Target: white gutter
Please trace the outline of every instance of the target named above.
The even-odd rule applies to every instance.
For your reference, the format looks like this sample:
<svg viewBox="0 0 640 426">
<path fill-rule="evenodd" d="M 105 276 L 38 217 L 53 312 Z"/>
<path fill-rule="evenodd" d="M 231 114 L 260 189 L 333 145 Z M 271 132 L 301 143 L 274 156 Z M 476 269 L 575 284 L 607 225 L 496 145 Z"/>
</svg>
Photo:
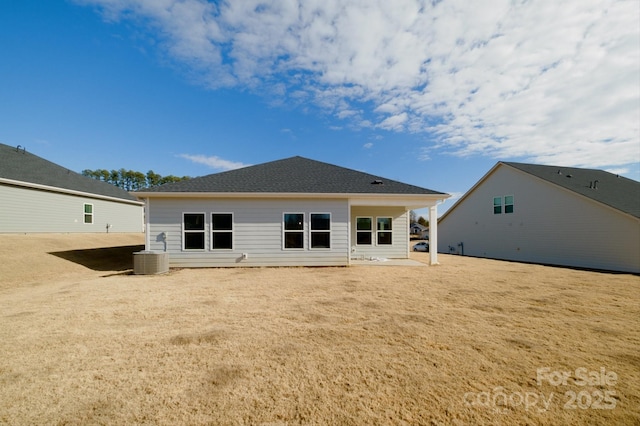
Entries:
<svg viewBox="0 0 640 426">
<path fill-rule="evenodd" d="M 96 199 L 100 199 L 104 200 L 136 205 L 143 206 L 144 203 L 137 201 L 114 197 L 85 192 L 38 184 L 3 178 L 0 178 L 0 183 L 9 184 L 7 185 L 17 186 L 52 192 L 60 193 Z"/>
<path fill-rule="evenodd" d="M 141 198 L 268 198 L 272 199 L 277 198 L 289 198 L 338 199 L 342 198 L 361 201 L 362 205 L 366 205 L 368 201 L 372 203 L 380 202 L 378 200 L 390 200 L 407 202 L 414 202 L 421 206 L 425 202 L 434 202 L 443 201 L 451 196 L 448 194 L 382 194 L 360 193 L 298 193 L 284 192 L 280 193 L 270 192 L 149 192 L 139 191 L 134 194 Z"/>
</svg>

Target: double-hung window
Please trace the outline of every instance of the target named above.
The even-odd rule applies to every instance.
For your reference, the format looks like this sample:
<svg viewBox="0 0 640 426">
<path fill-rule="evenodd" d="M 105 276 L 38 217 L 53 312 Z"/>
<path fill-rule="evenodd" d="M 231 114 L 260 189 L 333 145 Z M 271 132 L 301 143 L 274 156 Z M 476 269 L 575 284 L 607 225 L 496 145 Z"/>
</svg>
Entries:
<svg viewBox="0 0 640 426">
<path fill-rule="evenodd" d="M 205 213 L 183 213 L 183 250 L 205 250 Z"/>
<path fill-rule="evenodd" d="M 331 213 L 310 213 L 310 245 L 311 249 L 329 249 L 331 246 Z"/>
<path fill-rule="evenodd" d="M 233 250 L 233 213 L 212 213 L 211 218 L 211 250 Z"/>
<path fill-rule="evenodd" d="M 283 243 L 285 249 L 304 249 L 304 213 L 283 213 Z"/>
<path fill-rule="evenodd" d="M 84 220 L 84 224 L 93 224 L 94 220 L 93 215 L 93 204 L 87 203 L 86 202 L 83 206 L 84 217 L 83 222 Z"/>
<path fill-rule="evenodd" d="M 510 195 L 511 196 L 507 196 L 501 197 L 501 196 L 493 198 L 493 210 L 494 214 L 502 214 L 504 209 L 504 214 L 509 214 L 514 212 L 514 196 Z"/>
<path fill-rule="evenodd" d="M 493 210 L 494 214 L 502 214 L 502 197 L 494 197 L 493 200 Z"/>
<path fill-rule="evenodd" d="M 372 234 L 373 230 L 372 225 L 373 220 L 372 217 L 356 217 L 356 245 L 371 245 L 373 240 L 372 239 Z"/>
<path fill-rule="evenodd" d="M 392 217 L 377 217 L 377 245 L 392 245 Z"/>
<path fill-rule="evenodd" d="M 505 196 L 504 199 L 504 206 L 505 214 L 513 213 L 514 211 L 514 196 Z"/>
</svg>

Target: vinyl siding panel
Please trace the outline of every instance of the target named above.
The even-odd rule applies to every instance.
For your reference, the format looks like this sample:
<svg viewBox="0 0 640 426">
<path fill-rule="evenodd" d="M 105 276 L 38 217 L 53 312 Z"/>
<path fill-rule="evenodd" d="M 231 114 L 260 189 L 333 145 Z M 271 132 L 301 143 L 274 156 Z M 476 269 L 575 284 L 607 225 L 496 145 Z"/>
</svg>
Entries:
<svg viewBox="0 0 640 426">
<path fill-rule="evenodd" d="M 314 266 L 347 265 L 349 258 L 348 223 L 348 205 L 346 200 L 280 199 L 187 199 L 153 198 L 149 201 L 150 249 L 154 251 L 169 251 L 170 267 L 260 266 Z M 205 213 L 205 251 L 182 250 L 182 216 L 183 212 Z M 211 234 L 211 213 L 234 213 L 233 250 L 210 250 Z M 331 249 L 309 249 L 309 222 L 311 213 L 331 213 Z M 297 213 L 304 213 L 304 248 L 300 250 L 283 249 L 283 216 L 284 212 Z M 161 233 L 167 233 L 166 243 L 162 240 Z M 242 260 L 243 252 L 249 256 Z"/>
<path fill-rule="evenodd" d="M 143 232 L 143 206 L 129 204 L 53 192 L 37 190 L 7 185 L 0 185 L 0 233 L 96 233 L 107 232 L 106 225 L 111 224 L 110 232 L 128 233 L 135 232 Z M 93 224 L 84 224 L 84 203 L 93 204 Z"/>
<path fill-rule="evenodd" d="M 350 233 L 352 244 L 352 256 L 355 258 L 370 258 L 374 257 L 385 258 L 398 258 L 403 259 L 408 257 L 409 235 L 409 216 L 406 210 L 400 207 L 368 206 L 353 206 L 351 209 L 351 222 L 352 224 Z M 371 245 L 358 245 L 356 237 L 357 233 L 356 224 L 357 217 L 371 217 L 373 220 L 373 236 Z M 392 217 L 392 245 L 381 245 L 377 244 L 376 233 L 376 219 L 379 217 Z"/>
<path fill-rule="evenodd" d="M 514 169 L 507 166 L 500 166 L 439 223 L 439 251 L 459 253 L 463 250 L 465 255 L 529 262 L 632 272 L 640 272 L 640 220 Z M 493 197 L 514 195 L 514 214 L 493 214 Z"/>
</svg>

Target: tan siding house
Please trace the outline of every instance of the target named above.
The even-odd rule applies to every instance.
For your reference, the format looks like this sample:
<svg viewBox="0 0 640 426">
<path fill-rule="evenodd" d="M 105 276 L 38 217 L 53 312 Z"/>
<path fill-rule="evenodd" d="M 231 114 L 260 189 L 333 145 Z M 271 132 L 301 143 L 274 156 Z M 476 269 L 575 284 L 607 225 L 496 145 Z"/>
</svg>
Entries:
<svg viewBox="0 0 640 426">
<path fill-rule="evenodd" d="M 146 203 L 146 251 L 168 253 L 170 267 L 261 266 L 343 266 L 351 264 L 352 260 L 377 258 L 406 259 L 409 254 L 409 210 L 428 207 L 433 216 L 437 217 L 436 204 L 450 195 L 300 157 L 286 159 L 174 183 L 136 192 Z M 437 262 L 437 254 L 434 250 L 431 262 Z"/>
<path fill-rule="evenodd" d="M 640 183 L 599 170 L 500 162 L 495 166 L 439 220 L 440 238 L 437 251 L 481 257 L 557 265 L 640 273 Z"/>
</svg>

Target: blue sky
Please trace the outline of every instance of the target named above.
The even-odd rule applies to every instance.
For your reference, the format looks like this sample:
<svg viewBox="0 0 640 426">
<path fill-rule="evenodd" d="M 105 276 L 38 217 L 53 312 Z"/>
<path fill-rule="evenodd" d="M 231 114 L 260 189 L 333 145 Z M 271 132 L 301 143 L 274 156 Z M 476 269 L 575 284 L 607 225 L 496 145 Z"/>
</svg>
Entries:
<svg viewBox="0 0 640 426">
<path fill-rule="evenodd" d="M 444 211 L 499 160 L 598 168 L 640 180 L 640 3 L 635 0 L 502 1 L 332 0 L 207 2 L 203 0 L 8 0 L 0 2 L 0 143 L 25 146 L 28 151 L 73 170 L 122 168 L 166 174 L 198 176 L 298 155 L 453 194 L 440 212 Z"/>
</svg>

